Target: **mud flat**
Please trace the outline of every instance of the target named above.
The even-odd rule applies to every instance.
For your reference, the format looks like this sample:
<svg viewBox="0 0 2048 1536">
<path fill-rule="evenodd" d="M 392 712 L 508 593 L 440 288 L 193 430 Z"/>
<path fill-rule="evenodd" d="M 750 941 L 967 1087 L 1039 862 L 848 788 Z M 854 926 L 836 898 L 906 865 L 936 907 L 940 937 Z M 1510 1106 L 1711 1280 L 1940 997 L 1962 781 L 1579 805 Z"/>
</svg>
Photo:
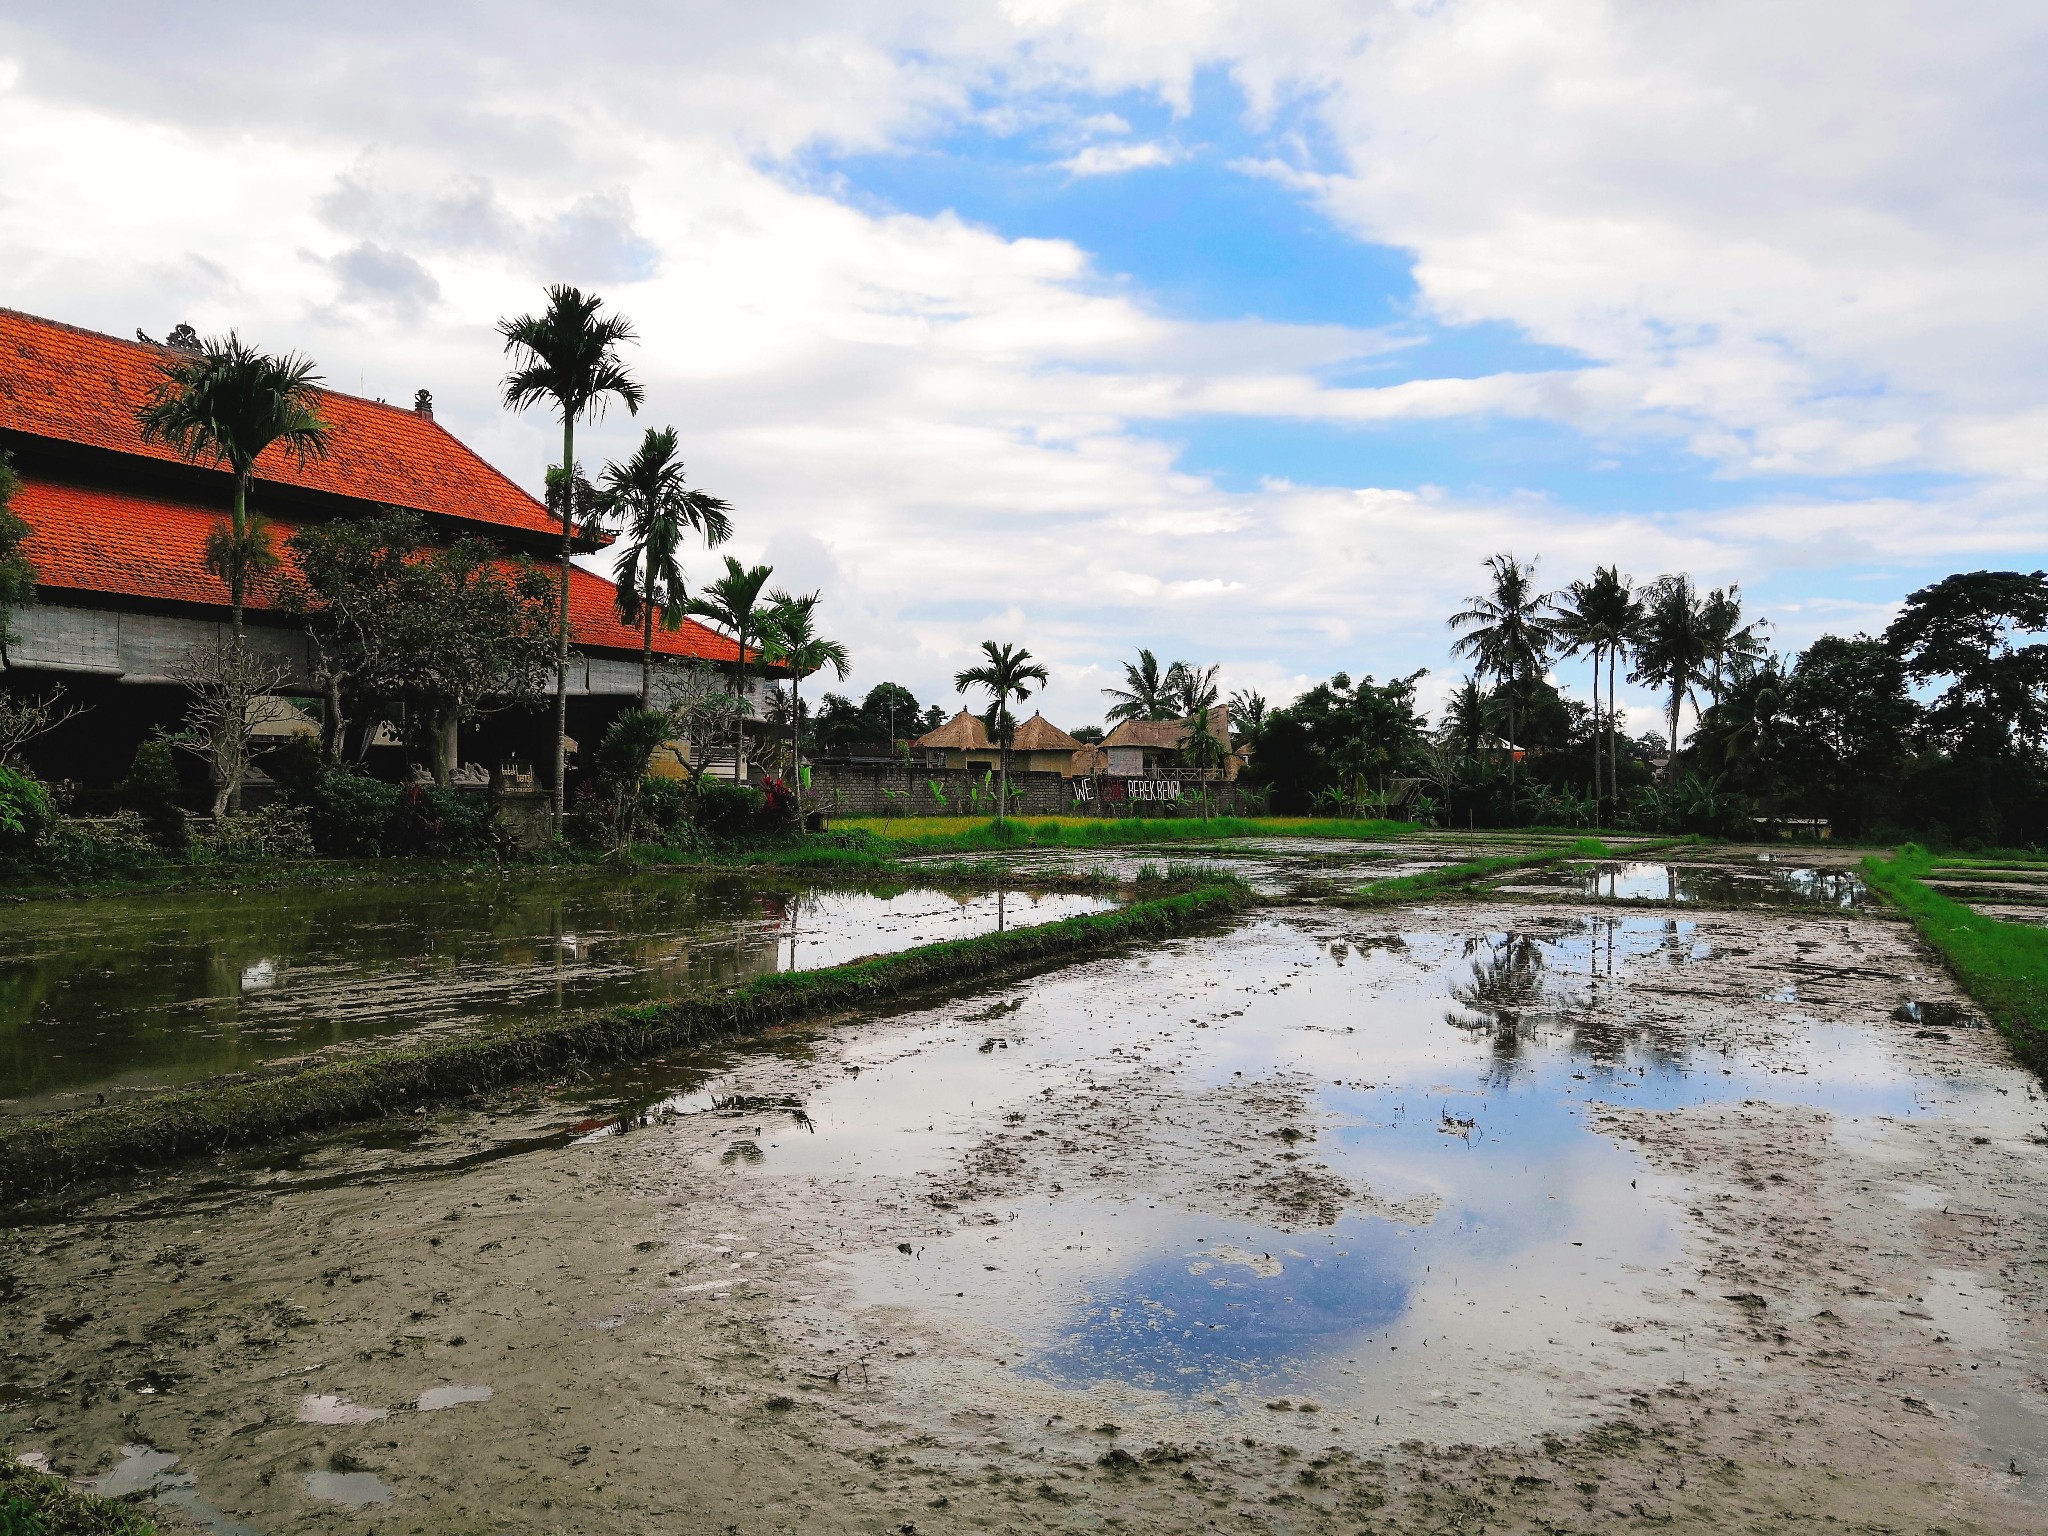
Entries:
<svg viewBox="0 0 2048 1536">
<path fill-rule="evenodd" d="M 1365 913 L 1305 905 L 948 1002 L 633 1069 L 600 1086 L 293 1143 L 16 1221 L 0 1282 L 0 1420 L 13 1453 L 144 1495 L 169 1531 L 711 1531 L 1689 1529 L 2041 1530 L 2048 1521 L 2047 1104 L 1898 921 L 1837 905 L 1655 912 L 1506 897 Z"/>
</svg>

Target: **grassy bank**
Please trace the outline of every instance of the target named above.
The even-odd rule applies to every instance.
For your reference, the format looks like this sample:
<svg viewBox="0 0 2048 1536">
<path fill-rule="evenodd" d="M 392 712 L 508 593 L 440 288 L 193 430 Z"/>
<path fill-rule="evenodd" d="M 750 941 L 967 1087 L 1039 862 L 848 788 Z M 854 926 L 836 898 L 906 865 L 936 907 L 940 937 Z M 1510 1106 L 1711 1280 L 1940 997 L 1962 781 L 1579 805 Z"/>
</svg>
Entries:
<svg viewBox="0 0 2048 1536">
<path fill-rule="evenodd" d="M 968 985 L 1106 950 L 1126 942 L 1160 939 L 1235 913 L 1251 901 L 1244 886 L 1221 883 L 1141 901 L 1118 910 L 917 948 L 817 971 L 776 973 L 728 990 L 572 1017 L 547 1017 L 463 1038 L 425 1042 L 178 1091 L 136 1103 L 31 1119 L 0 1128 L 0 1203 L 22 1201 L 78 1179 L 160 1165 L 182 1157 L 260 1144 L 302 1131 L 373 1118 L 411 1107 L 647 1056 L 765 1026 L 883 1004 L 937 987 Z"/>
<path fill-rule="evenodd" d="M 17 1462 L 10 1451 L 0 1447 L 0 1536 L 115 1536 L 156 1536 L 157 1528 L 127 1504 L 78 1491 L 64 1478 L 36 1471 Z"/>
<path fill-rule="evenodd" d="M 1380 841 L 1420 832 L 1415 824 L 1392 821 L 1287 818 L 1113 818 L 1046 816 L 1009 818 L 1006 822 L 964 817 L 857 818 L 835 823 L 835 827 L 867 833 L 910 852 L 989 851 L 1028 848 L 1092 849 L 1113 846 L 1223 840 L 1252 837 L 1300 837 Z"/>
<path fill-rule="evenodd" d="M 1910 843 L 1891 858 L 1871 857 L 1862 864 L 1865 881 L 1899 906 L 1963 987 L 2005 1035 L 2019 1059 L 2038 1073 L 2048 1077 L 2048 928 L 1987 917 L 1922 883 L 1933 863 L 1926 851 Z"/>
</svg>

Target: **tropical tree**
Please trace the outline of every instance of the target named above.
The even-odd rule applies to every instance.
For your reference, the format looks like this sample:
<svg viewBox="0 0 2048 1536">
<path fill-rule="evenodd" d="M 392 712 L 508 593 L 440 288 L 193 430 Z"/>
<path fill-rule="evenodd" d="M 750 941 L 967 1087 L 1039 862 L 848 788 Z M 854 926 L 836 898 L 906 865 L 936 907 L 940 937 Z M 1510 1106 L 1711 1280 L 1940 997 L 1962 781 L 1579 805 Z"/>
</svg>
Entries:
<svg viewBox="0 0 2048 1536">
<path fill-rule="evenodd" d="M 842 681 L 851 667 L 846 646 L 816 633 L 816 610 L 821 594 L 817 591 L 797 597 L 779 589 L 769 594 L 770 607 L 761 624 L 764 660 L 786 666 L 790 676 L 790 770 L 793 790 L 799 794 L 798 807 L 801 818 L 802 759 L 801 734 L 804 711 L 800 691 L 802 677 L 829 666 Z"/>
<path fill-rule="evenodd" d="M 634 415 L 645 396 L 618 356 L 618 347 L 637 338 L 630 322 L 618 314 L 605 315 L 600 297 L 560 283 L 547 288 L 547 306 L 539 313 L 501 320 L 497 328 L 516 367 L 503 380 L 503 399 L 508 408 L 520 412 L 540 402 L 550 402 L 560 414 L 563 432 L 561 480 L 566 489 L 577 482 L 574 437 L 577 420 L 601 415 L 609 398 L 615 397 Z M 562 494 L 558 510 L 562 535 L 559 571 L 552 806 L 557 836 L 562 828 L 565 805 L 570 563 L 575 532 L 576 495 Z"/>
<path fill-rule="evenodd" d="M 601 477 L 601 499 L 606 513 L 623 520 L 626 542 L 615 570 L 617 611 L 623 623 L 640 625 L 642 635 L 641 710 L 652 708 L 653 630 L 658 616 L 665 629 L 678 629 L 687 611 L 688 593 L 679 557 L 687 533 L 696 532 L 710 548 L 731 537 L 730 503 L 703 491 L 687 488 L 676 428 L 648 429 L 636 452 L 624 463 L 608 463 Z"/>
<path fill-rule="evenodd" d="M 1480 756 L 1489 726 L 1490 702 L 1476 677 L 1467 677 L 1453 690 L 1446 703 L 1439 739 L 1466 758 L 1475 759 Z"/>
<path fill-rule="evenodd" d="M 1761 633 L 1769 627 L 1767 620 L 1760 618 L 1744 623 L 1740 586 L 1733 584 L 1726 588 L 1711 589 L 1702 605 L 1703 622 L 1708 632 L 1710 653 L 1708 664 L 1707 690 L 1713 699 L 1720 700 L 1727 679 L 1744 675 L 1768 654 Z"/>
<path fill-rule="evenodd" d="M 1227 739 L 1219 738 L 1211 728 L 1212 714 L 1220 702 L 1219 667 L 1212 665 L 1205 668 L 1190 666 L 1182 668 L 1177 691 L 1186 733 L 1181 750 L 1181 763 L 1197 774 L 1205 815 L 1209 806 L 1209 783 L 1225 765 L 1230 749 Z"/>
<path fill-rule="evenodd" d="M 991 734 L 997 738 L 1000 750 L 997 822 L 1006 819 L 1008 769 L 1015 722 L 1007 706 L 1013 698 L 1019 703 L 1030 697 L 1032 682 L 1042 686 L 1050 680 L 1046 669 L 1033 661 L 1027 649 L 985 639 L 981 647 L 985 660 L 982 664 L 956 673 L 953 686 L 962 692 L 974 687 L 988 691 L 992 701 L 983 719 Z M 1140 655 L 1150 660 L 1148 651 Z"/>
<path fill-rule="evenodd" d="M 1255 690 L 1235 690 L 1230 695 L 1228 703 L 1232 727 L 1242 739 L 1255 740 L 1268 717 L 1268 704 L 1264 696 Z"/>
<path fill-rule="evenodd" d="M 13 470 L 10 455 L 0 450 L 0 671 L 10 665 L 7 649 L 14 639 L 9 622 L 12 610 L 34 603 L 36 589 L 35 570 L 23 548 L 32 531 L 30 525 L 10 508 L 11 499 L 19 491 L 21 482 Z"/>
<path fill-rule="evenodd" d="M 733 674 L 733 690 L 736 703 L 733 777 L 736 784 L 740 778 L 740 739 L 744 731 L 744 717 L 752 711 L 747 695 L 748 653 L 749 642 L 758 638 L 757 609 L 761 606 L 763 590 L 773 573 L 770 566 L 763 564 L 746 567 L 731 555 L 725 557 L 726 575 L 702 586 L 698 597 L 687 602 L 687 611 L 729 631 L 738 645 Z"/>
<path fill-rule="evenodd" d="M 137 416 L 144 440 L 163 443 L 192 462 L 210 460 L 233 474 L 229 525 L 210 532 L 204 553 L 208 567 L 229 586 L 235 644 L 243 644 L 244 605 L 249 582 L 275 569 L 276 557 L 265 522 L 250 510 L 249 495 L 256 460 L 276 444 L 300 464 L 327 453 L 332 429 L 317 411 L 320 379 L 311 360 L 292 354 L 274 357 L 246 344 L 232 330 L 226 338 L 206 338 L 198 350 L 163 359 L 157 384 Z"/>
<path fill-rule="evenodd" d="M 1593 660 L 1594 750 L 1594 795 L 1597 803 L 1601 796 L 1603 741 L 1606 749 L 1606 791 L 1610 796 L 1619 792 L 1612 728 L 1616 710 L 1615 675 L 1619 658 L 1628 649 L 1641 619 L 1641 605 L 1635 596 L 1631 580 L 1612 566 L 1598 567 L 1590 580 L 1571 583 L 1559 605 L 1558 635 L 1569 655 L 1589 651 Z M 1607 710 L 1600 709 L 1600 671 L 1604 657 L 1608 673 Z"/>
<path fill-rule="evenodd" d="M 1643 615 L 1634 643 L 1635 667 L 1631 679 L 1668 691 L 1667 718 L 1670 753 L 1666 777 L 1676 779 L 1679 722 L 1684 703 L 1709 675 L 1716 643 L 1704 604 L 1688 575 L 1680 574 L 1660 578 L 1646 590 Z"/>
<path fill-rule="evenodd" d="M 1187 664 L 1175 661 L 1163 669 L 1151 649 L 1140 648 L 1136 663 L 1124 663 L 1125 684 L 1123 688 L 1106 688 L 1101 691 L 1114 702 L 1105 714 L 1109 721 L 1173 719 L 1182 712 L 1176 706 Z"/>
<path fill-rule="evenodd" d="M 1486 565 L 1491 574 L 1491 591 L 1468 599 L 1468 607 L 1450 618 L 1450 628 L 1465 631 L 1452 646 L 1452 653 L 1471 657 L 1482 673 L 1490 673 L 1502 682 L 1506 700 L 1511 797 L 1515 780 L 1516 699 L 1533 678 L 1540 677 L 1556 639 L 1552 595 L 1541 592 L 1536 583 L 1536 560 L 1523 565 L 1511 552 L 1489 556 Z"/>
<path fill-rule="evenodd" d="M 2048 572 L 1980 571 L 1956 574 L 1912 593 L 1883 638 L 1912 682 L 1945 682 L 1928 711 L 1928 724 L 1938 738 L 1965 753 L 1986 758 L 2008 757 L 2015 745 L 2038 749 L 2048 736 L 2048 643 L 2019 644 L 2023 637 L 2048 633 Z"/>
</svg>

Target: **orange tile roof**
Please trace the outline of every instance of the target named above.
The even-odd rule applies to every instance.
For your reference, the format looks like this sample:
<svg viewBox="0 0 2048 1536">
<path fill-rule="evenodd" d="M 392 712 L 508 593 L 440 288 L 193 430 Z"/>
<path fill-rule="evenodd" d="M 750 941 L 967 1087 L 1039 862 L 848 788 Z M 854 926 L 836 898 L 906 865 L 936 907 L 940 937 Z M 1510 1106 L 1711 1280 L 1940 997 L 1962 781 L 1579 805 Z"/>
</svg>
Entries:
<svg viewBox="0 0 2048 1536">
<path fill-rule="evenodd" d="M 204 547 L 208 532 L 224 520 L 221 510 L 164 497 L 26 477 L 10 506 L 33 530 L 24 547 L 42 588 L 228 607 L 227 586 L 205 568 Z M 616 584 L 572 564 L 570 586 L 571 639 L 582 648 L 640 653 L 639 630 L 619 622 L 614 607 Z M 654 629 L 656 654 L 730 663 L 738 653 L 734 640 L 687 618 L 678 630 Z M 278 608 L 275 591 L 251 592 L 247 605 L 253 612 Z M 279 552 L 288 563 L 290 523 L 274 522 Z"/>
<path fill-rule="evenodd" d="M 275 448 L 257 460 L 257 482 L 294 486 L 506 529 L 546 533 L 560 528 L 543 505 L 437 424 L 414 411 L 325 390 L 318 407 L 333 429 L 328 455 L 299 466 L 291 455 Z M 177 356 L 167 349 L 92 332 L 0 307 L 0 429 L 163 462 L 186 463 L 168 446 L 143 441 L 135 413 L 150 399 L 165 360 Z"/>
</svg>

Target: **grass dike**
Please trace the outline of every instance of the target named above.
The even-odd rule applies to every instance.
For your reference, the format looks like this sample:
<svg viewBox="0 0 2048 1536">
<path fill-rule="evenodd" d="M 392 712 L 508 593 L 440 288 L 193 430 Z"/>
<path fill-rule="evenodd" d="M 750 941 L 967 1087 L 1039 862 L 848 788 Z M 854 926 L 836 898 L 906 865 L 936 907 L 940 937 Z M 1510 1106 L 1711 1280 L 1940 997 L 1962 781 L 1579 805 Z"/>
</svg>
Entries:
<svg viewBox="0 0 2048 1536">
<path fill-rule="evenodd" d="M 1343 906 L 1367 908 L 1405 903 L 1433 894 L 1463 888 L 1513 871 L 1584 859 L 1606 859 L 1613 856 L 1607 846 L 1597 838 L 1579 838 L 1565 847 L 1531 853 L 1474 859 L 1367 884 L 1339 900 Z M 1670 843 L 1658 843 L 1630 850 L 1632 854 L 1667 847 Z"/>
<path fill-rule="evenodd" d="M 158 1536 L 158 1527 L 129 1504 L 80 1490 L 63 1477 L 33 1469 L 0 1449 L 0 1536 L 111 1536 Z"/>
<path fill-rule="evenodd" d="M 1989 917 L 1923 883 L 1937 861 L 1922 847 L 1909 843 L 1888 858 L 1868 857 L 1861 866 L 1866 882 L 1899 907 L 1960 984 L 2005 1036 L 2017 1058 L 2033 1071 L 2048 1079 L 2048 928 Z"/>
<path fill-rule="evenodd" d="M 931 944 L 816 971 L 777 972 L 730 989 L 581 1015 L 524 1022 L 465 1037 L 384 1049 L 169 1092 L 144 1101 L 31 1118 L 0 1128 L 0 1205 L 20 1203 L 79 1181 L 275 1141 L 293 1134 L 381 1117 L 398 1111 L 665 1052 L 805 1018 L 876 1006 L 941 987 L 978 983 L 1088 956 L 1134 942 L 1159 941 L 1235 915 L 1255 900 L 1243 883 L 1217 877 L 1196 889 L 1136 901 L 1122 908 L 1020 929 Z"/>
</svg>

